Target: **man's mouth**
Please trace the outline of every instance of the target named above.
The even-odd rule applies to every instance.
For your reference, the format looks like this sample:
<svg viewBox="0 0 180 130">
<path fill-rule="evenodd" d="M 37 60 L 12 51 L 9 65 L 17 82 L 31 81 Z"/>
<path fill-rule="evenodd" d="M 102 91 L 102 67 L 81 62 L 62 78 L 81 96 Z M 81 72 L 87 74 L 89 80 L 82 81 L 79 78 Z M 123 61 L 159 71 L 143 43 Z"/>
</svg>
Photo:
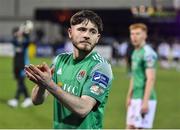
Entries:
<svg viewBox="0 0 180 130">
<path fill-rule="evenodd" d="M 87 41 L 80 41 L 80 43 L 86 43 L 91 45 L 91 43 Z"/>
</svg>

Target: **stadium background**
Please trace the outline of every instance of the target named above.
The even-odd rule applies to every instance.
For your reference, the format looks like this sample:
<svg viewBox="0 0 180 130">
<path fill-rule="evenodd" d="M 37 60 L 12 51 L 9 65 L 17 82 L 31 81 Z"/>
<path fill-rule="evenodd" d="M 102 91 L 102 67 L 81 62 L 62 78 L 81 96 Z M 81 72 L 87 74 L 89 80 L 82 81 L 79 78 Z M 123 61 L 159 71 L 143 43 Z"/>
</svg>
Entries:
<svg viewBox="0 0 180 130">
<path fill-rule="evenodd" d="M 149 28 L 149 36 L 148 41 L 157 51 L 157 47 L 161 41 L 166 41 L 171 45 L 174 39 L 179 40 L 180 34 L 180 15 L 179 10 L 180 4 L 180 0 L 0 0 L 0 118 L 0 128 L 52 128 L 52 99 L 51 95 L 43 105 L 35 107 L 34 106 L 24 109 L 20 107 L 12 109 L 6 104 L 7 100 L 13 97 L 16 87 L 16 83 L 13 78 L 12 69 L 12 62 L 13 50 L 12 46 L 9 42 L 12 37 L 12 29 L 22 23 L 27 19 L 32 20 L 35 24 L 35 28 L 32 37 L 32 43 L 29 48 L 30 62 L 34 64 L 38 64 L 45 60 L 50 65 L 54 56 L 58 53 L 64 52 L 65 43 L 67 43 L 66 30 L 68 26 L 68 21 L 70 17 L 76 10 L 85 9 L 91 9 L 97 12 L 102 17 L 104 24 L 104 30 L 100 44 L 97 50 L 109 59 L 113 65 L 114 81 L 106 109 L 104 123 L 104 128 L 125 128 L 125 102 L 129 79 L 121 56 L 114 57 L 114 50 L 116 43 L 128 42 L 128 27 L 131 23 L 138 22 L 143 22 L 147 24 Z M 180 86 L 180 73 L 178 69 L 173 67 L 163 68 L 159 65 L 158 67 L 156 88 L 158 97 L 158 103 L 155 121 L 154 128 L 180 128 Z M 30 92 L 33 85 L 31 82 L 27 81 L 27 85 Z M 172 60 L 172 56 L 169 57 L 170 61 Z M 115 62 L 117 58 L 119 62 Z"/>
</svg>

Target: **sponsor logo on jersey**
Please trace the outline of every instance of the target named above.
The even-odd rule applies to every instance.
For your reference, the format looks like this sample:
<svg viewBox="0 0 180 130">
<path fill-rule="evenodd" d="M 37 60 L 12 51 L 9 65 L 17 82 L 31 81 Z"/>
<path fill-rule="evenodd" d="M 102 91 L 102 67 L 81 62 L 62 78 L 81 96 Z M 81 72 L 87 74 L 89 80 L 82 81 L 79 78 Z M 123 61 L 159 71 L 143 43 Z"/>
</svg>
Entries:
<svg viewBox="0 0 180 130">
<path fill-rule="evenodd" d="M 78 94 L 78 87 L 76 86 L 71 85 L 67 84 L 63 84 L 63 85 L 62 89 L 67 92 L 77 96 Z"/>
<path fill-rule="evenodd" d="M 80 70 L 77 76 L 77 79 L 80 80 L 84 78 L 86 74 L 86 71 L 84 70 Z"/>
<path fill-rule="evenodd" d="M 102 89 L 100 86 L 94 85 L 90 87 L 91 92 L 97 95 L 99 95 L 103 93 L 104 93 L 103 87 Z"/>
<path fill-rule="evenodd" d="M 109 80 L 109 78 L 105 75 L 104 74 L 99 72 L 95 72 L 92 78 L 92 81 L 100 84 L 103 84 L 102 88 L 103 87 L 107 87 Z"/>
</svg>

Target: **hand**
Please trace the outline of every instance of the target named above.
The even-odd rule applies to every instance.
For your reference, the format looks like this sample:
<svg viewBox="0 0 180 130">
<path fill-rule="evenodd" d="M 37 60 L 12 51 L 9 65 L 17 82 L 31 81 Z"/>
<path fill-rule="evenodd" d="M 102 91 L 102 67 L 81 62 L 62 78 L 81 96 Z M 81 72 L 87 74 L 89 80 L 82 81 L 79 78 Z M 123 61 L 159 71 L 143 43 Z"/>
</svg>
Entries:
<svg viewBox="0 0 180 130">
<path fill-rule="evenodd" d="M 149 109 L 148 106 L 149 108 L 148 103 L 148 101 L 142 103 L 142 104 L 141 112 L 143 119 L 146 113 L 147 114 Z"/>
<path fill-rule="evenodd" d="M 35 66 L 43 72 L 46 70 L 45 65 L 47 63 L 45 63 Z M 54 68 L 52 66 L 51 70 L 51 74 L 52 76 L 54 72 Z"/>
<path fill-rule="evenodd" d="M 25 71 L 26 75 L 28 78 L 30 80 L 38 85 L 38 86 L 43 87 L 45 88 L 50 86 L 51 84 L 52 79 L 52 75 L 53 69 L 50 69 L 46 63 L 41 64 L 43 65 L 37 65 L 37 66 L 30 64 L 32 65 L 26 66 L 25 67 Z"/>
</svg>

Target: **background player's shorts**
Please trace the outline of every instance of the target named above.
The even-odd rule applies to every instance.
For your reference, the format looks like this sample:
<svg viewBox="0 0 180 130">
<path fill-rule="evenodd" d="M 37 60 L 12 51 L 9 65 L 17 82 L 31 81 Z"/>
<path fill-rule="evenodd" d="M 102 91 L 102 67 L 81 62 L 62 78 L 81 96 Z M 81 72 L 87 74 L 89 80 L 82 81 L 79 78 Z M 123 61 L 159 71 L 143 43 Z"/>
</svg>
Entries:
<svg viewBox="0 0 180 130">
<path fill-rule="evenodd" d="M 154 116 L 155 114 L 157 101 L 155 100 L 149 100 L 148 105 L 149 105 L 149 109 L 147 114 L 146 114 L 143 119 L 141 112 L 142 99 L 132 99 L 130 104 L 128 108 L 127 115 L 127 121 L 126 119 L 127 125 L 131 125 L 137 128 L 152 128 L 153 124 Z"/>
</svg>

